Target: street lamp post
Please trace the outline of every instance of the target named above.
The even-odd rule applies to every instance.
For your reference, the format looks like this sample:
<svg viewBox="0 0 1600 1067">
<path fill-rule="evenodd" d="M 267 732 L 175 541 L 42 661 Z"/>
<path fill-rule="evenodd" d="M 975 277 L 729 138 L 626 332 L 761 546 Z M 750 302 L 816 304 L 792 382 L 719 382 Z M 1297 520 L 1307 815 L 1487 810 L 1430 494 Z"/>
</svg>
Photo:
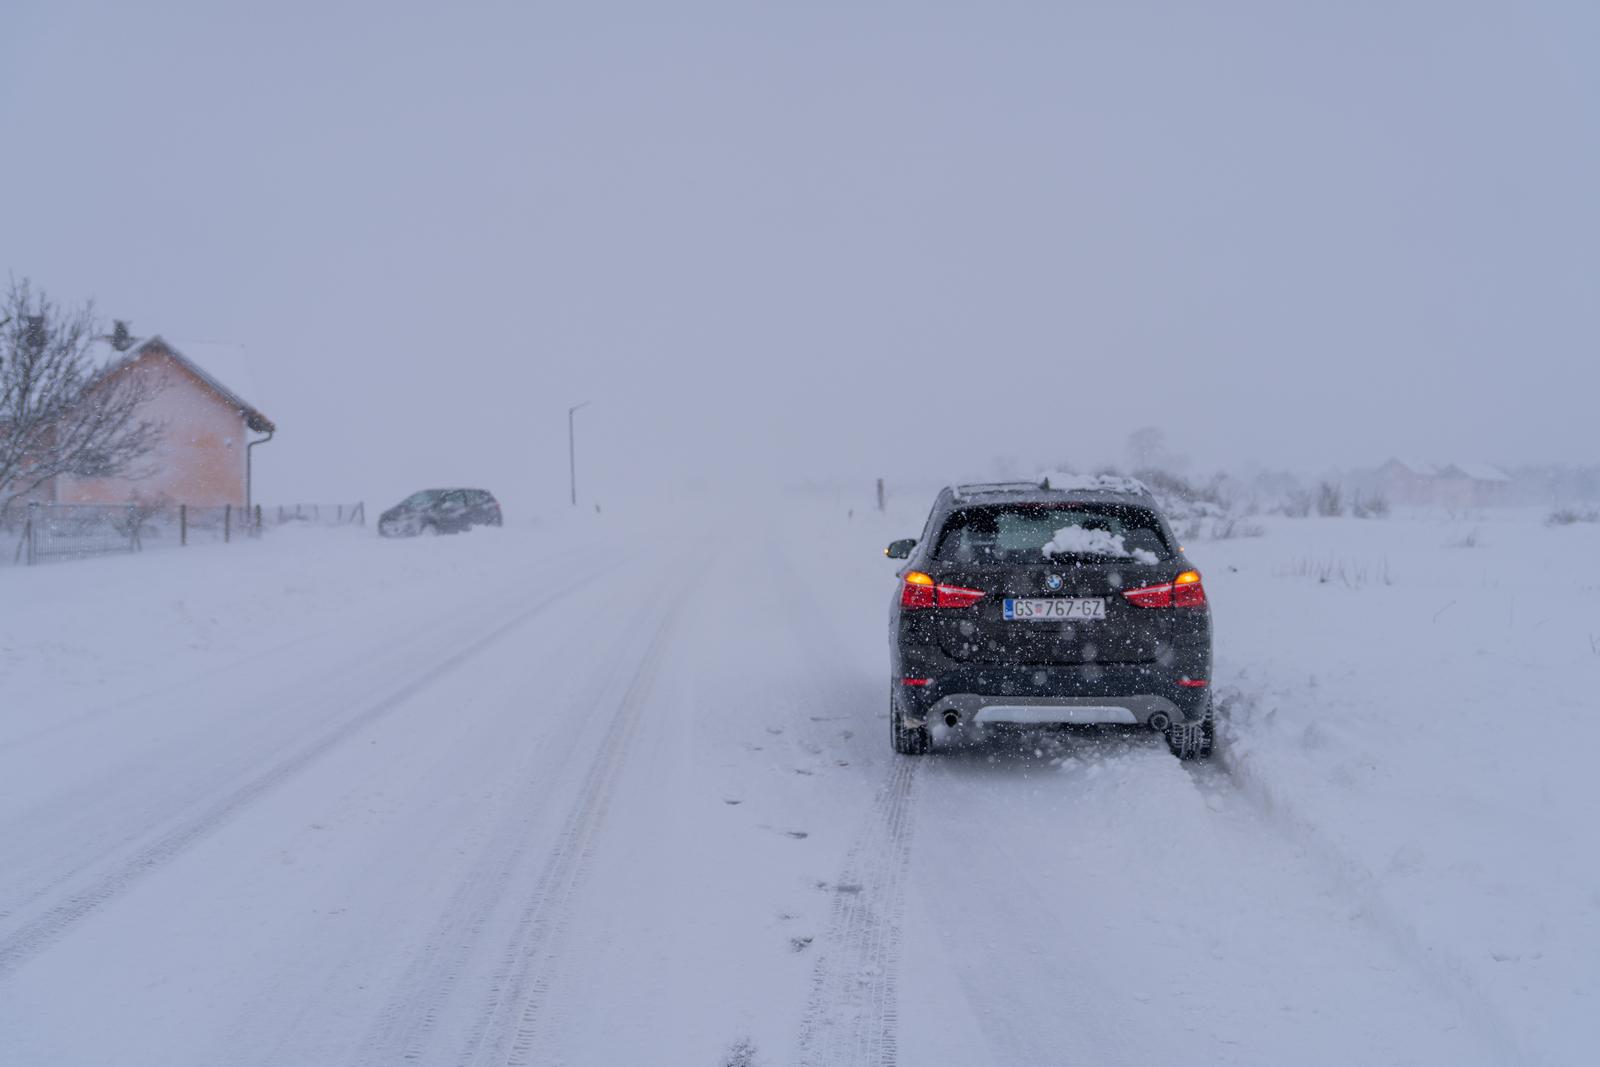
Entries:
<svg viewBox="0 0 1600 1067">
<path fill-rule="evenodd" d="M 575 507 L 577 503 L 575 453 L 575 439 L 574 418 L 576 411 L 588 406 L 590 402 L 586 401 L 569 408 L 569 463 L 571 494 L 571 504 Z"/>
</svg>

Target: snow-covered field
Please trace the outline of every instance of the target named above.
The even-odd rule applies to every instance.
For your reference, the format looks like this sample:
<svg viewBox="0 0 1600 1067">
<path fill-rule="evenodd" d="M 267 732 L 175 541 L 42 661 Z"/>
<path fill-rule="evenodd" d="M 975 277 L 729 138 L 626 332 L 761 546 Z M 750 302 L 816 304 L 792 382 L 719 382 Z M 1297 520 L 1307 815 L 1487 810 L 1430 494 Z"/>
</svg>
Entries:
<svg viewBox="0 0 1600 1067">
<path fill-rule="evenodd" d="M 4 571 L 0 585 L 0 1065 L 788 1064 L 1589 1064 L 1600 1033 L 1600 866 L 1593 839 L 1600 647 L 1594 525 L 1546 529 L 1535 515 L 1267 521 L 1265 537 L 1189 545 L 1215 606 L 1223 745 L 1217 762 L 1186 767 L 1148 735 L 999 739 L 895 759 L 887 739 L 885 613 L 894 580 L 882 544 L 918 532 L 924 500 L 899 502 L 886 517 L 790 499 L 723 508 L 650 509 L 416 542 L 383 542 L 364 530 L 282 530 L 258 543 Z"/>
</svg>

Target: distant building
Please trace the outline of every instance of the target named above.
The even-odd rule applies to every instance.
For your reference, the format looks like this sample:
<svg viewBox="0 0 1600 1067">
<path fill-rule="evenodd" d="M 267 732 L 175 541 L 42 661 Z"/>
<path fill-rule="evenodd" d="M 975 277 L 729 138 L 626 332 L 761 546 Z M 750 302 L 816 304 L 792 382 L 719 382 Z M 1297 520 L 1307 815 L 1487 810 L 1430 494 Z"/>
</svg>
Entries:
<svg viewBox="0 0 1600 1067">
<path fill-rule="evenodd" d="M 276 429 L 271 420 L 236 391 L 249 378 L 241 347 L 228 345 L 186 343 L 183 352 L 157 335 L 118 351 L 105 344 L 108 361 L 103 374 L 108 378 L 124 374 L 148 375 L 155 388 L 142 416 L 163 426 L 160 443 L 140 464 L 144 477 L 84 478 L 62 475 L 42 488 L 41 499 L 59 503 L 123 503 L 136 500 L 202 506 L 245 505 L 249 496 L 247 447 L 250 433 L 270 435 Z"/>
<path fill-rule="evenodd" d="M 1404 506 L 1455 508 L 1502 506 L 1511 503 L 1512 478 L 1498 467 L 1482 463 L 1447 464 L 1441 465 L 1392 458 L 1377 470 L 1377 490 L 1393 504 Z"/>
</svg>

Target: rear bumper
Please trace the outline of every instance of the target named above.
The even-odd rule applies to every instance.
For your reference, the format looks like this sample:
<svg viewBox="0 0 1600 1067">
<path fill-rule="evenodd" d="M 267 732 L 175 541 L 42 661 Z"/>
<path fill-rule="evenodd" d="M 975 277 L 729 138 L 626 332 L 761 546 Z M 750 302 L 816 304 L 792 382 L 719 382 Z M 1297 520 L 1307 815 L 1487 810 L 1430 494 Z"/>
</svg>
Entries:
<svg viewBox="0 0 1600 1067">
<path fill-rule="evenodd" d="M 908 724 L 942 722 L 953 711 L 961 724 L 1005 723 L 1149 725 L 1160 716 L 1171 722 L 1196 722 L 1203 718 L 1210 697 L 1208 688 L 1179 685 L 1182 676 L 1160 667 L 1057 667 L 1045 668 L 963 669 L 930 679 L 926 686 L 906 686 L 896 679 L 901 709 Z"/>
</svg>

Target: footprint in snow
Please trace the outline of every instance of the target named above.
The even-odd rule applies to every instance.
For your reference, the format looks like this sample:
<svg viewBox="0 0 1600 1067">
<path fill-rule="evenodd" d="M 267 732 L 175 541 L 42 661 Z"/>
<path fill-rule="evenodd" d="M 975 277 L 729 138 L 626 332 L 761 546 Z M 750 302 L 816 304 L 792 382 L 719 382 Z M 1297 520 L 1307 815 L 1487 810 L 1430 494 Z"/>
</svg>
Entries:
<svg viewBox="0 0 1600 1067">
<path fill-rule="evenodd" d="M 805 951 L 810 946 L 813 941 L 813 936 L 798 936 L 789 938 L 789 944 L 792 952 L 799 953 Z"/>
</svg>

